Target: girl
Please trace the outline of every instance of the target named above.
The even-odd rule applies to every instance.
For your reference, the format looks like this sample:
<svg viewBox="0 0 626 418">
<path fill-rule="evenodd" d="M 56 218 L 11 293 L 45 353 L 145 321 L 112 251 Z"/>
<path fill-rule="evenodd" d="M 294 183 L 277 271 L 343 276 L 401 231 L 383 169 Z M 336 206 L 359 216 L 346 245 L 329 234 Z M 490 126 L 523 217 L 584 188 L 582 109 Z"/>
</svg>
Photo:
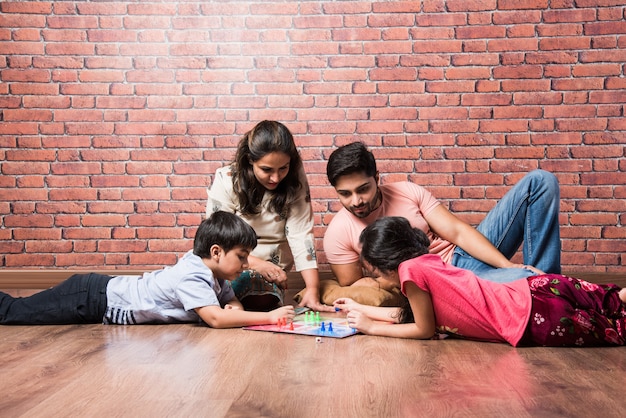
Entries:
<svg viewBox="0 0 626 418">
<path fill-rule="evenodd" d="M 317 311 L 332 311 L 331 307 L 320 304 L 319 277 L 314 246 L 313 219 L 309 190 L 301 159 L 290 131 L 281 123 L 274 121 L 261 121 L 241 138 L 232 164 L 217 170 L 209 192 L 206 213 L 207 217 L 218 209 L 236 214 L 253 227 L 259 239 L 258 245 L 249 257 L 250 268 L 231 283 L 236 295 L 246 308 L 252 310 L 268 310 L 283 304 L 287 273 L 295 263 L 296 270 L 302 274 L 306 287 L 300 305 L 309 307 Z"/>
<path fill-rule="evenodd" d="M 349 325 L 366 334 L 422 339 L 432 338 L 437 333 L 484 341 L 507 342 L 514 346 L 532 345 L 549 346 L 591 346 L 624 345 L 626 337 L 626 288 L 622 289 L 615 285 L 598 285 L 559 274 L 542 274 L 504 284 L 491 282 L 481 279 L 471 272 L 444 263 L 438 255 L 428 254 L 429 240 L 421 230 L 411 227 L 408 221 L 401 217 L 388 217 L 379 219 L 364 229 L 360 236 L 362 248 L 361 256 L 365 264 L 386 279 L 397 283 L 408 300 L 408 306 L 401 308 L 383 308 L 360 305 L 349 299 L 337 299 L 335 306 L 347 312 Z"/>
</svg>

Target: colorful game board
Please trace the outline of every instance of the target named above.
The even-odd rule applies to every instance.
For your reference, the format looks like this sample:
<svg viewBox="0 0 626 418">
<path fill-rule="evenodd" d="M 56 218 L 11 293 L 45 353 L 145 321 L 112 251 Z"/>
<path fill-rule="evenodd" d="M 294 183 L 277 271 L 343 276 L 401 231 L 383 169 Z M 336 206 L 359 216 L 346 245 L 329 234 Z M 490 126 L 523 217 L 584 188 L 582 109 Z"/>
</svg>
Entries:
<svg viewBox="0 0 626 418">
<path fill-rule="evenodd" d="M 356 330 L 349 327 L 344 316 L 309 311 L 296 315 L 292 322 L 269 325 L 248 326 L 244 328 L 248 330 L 265 331 L 315 336 L 320 337 L 342 338 L 357 334 Z"/>
</svg>

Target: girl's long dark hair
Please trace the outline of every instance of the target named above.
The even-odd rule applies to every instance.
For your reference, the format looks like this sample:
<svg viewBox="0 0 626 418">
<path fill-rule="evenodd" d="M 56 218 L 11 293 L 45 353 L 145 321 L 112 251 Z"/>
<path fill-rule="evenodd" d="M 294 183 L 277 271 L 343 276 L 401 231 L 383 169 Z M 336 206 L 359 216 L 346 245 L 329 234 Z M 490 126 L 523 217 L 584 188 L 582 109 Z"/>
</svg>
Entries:
<svg viewBox="0 0 626 418">
<path fill-rule="evenodd" d="M 265 120 L 259 123 L 242 137 L 239 143 L 235 157 L 232 171 L 234 190 L 238 198 L 242 214 L 248 216 L 260 213 L 262 200 L 266 190 L 257 180 L 254 174 L 252 164 L 271 152 L 281 152 L 290 157 L 290 164 L 287 176 L 283 179 L 272 193 L 269 205 L 270 210 L 284 217 L 288 215 L 289 207 L 296 199 L 299 190 L 302 186 L 299 179 L 299 172 L 302 165 L 302 161 L 297 149 L 291 132 L 281 122 Z"/>
<path fill-rule="evenodd" d="M 400 217 L 384 217 L 378 219 L 363 230 L 360 235 L 361 253 L 361 259 L 371 266 L 383 273 L 397 271 L 400 264 L 405 261 L 428 253 L 430 241 L 426 234 L 420 229 L 412 227 L 407 219 Z M 407 299 L 399 316 L 399 323 L 414 322 L 413 315 Z"/>
</svg>

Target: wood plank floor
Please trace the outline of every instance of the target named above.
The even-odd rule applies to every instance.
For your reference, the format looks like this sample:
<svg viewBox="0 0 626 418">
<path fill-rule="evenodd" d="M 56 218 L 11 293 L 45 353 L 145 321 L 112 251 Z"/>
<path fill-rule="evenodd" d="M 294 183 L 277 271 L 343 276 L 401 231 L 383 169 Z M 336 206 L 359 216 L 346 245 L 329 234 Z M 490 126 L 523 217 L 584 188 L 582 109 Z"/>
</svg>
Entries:
<svg viewBox="0 0 626 418">
<path fill-rule="evenodd" d="M 435 341 L 415 341 L 358 335 L 342 339 L 325 338 L 317 344 L 314 337 L 249 331 L 241 329 L 221 330 L 187 324 L 183 325 L 137 326 L 74 325 L 68 326 L 0 326 L 0 416 L 13 417 L 259 417 L 503 417 L 622 417 L 626 408 L 626 348 L 528 348 L 516 349 L 506 345 L 455 340 Z"/>
<path fill-rule="evenodd" d="M 454 340 L 436 341 L 414 341 L 358 335 L 342 339 L 325 338 L 318 344 L 313 337 L 249 331 L 241 329 L 221 330 L 187 324 L 183 325 L 133 326 L 81 325 L 59 326 L 0 326 L 0 415 L 8 417 L 65 417 L 69 416 L 152 417 L 432 417 L 463 416 L 498 417 L 622 417 L 626 408 L 626 348 L 530 348 L 516 349 L 505 345 Z"/>
</svg>

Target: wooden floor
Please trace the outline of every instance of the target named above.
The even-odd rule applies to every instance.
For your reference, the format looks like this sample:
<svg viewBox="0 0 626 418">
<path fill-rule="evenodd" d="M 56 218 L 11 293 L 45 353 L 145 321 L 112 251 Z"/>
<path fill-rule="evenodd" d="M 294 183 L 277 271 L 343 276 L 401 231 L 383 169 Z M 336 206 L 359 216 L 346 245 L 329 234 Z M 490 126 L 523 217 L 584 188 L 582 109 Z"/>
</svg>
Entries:
<svg viewBox="0 0 626 418">
<path fill-rule="evenodd" d="M 342 339 L 325 338 L 318 344 L 313 337 L 252 331 L 240 329 L 218 330 L 191 325 L 132 326 L 76 325 L 72 326 L 0 326 L 0 417 L 15 417 L 390 417 L 622 417 L 626 409 L 626 348 L 571 349 L 567 348 L 513 348 L 507 345 L 454 340 L 436 341 L 415 341 L 358 335 Z M 11 293 L 25 295 L 23 290 Z"/>
</svg>

